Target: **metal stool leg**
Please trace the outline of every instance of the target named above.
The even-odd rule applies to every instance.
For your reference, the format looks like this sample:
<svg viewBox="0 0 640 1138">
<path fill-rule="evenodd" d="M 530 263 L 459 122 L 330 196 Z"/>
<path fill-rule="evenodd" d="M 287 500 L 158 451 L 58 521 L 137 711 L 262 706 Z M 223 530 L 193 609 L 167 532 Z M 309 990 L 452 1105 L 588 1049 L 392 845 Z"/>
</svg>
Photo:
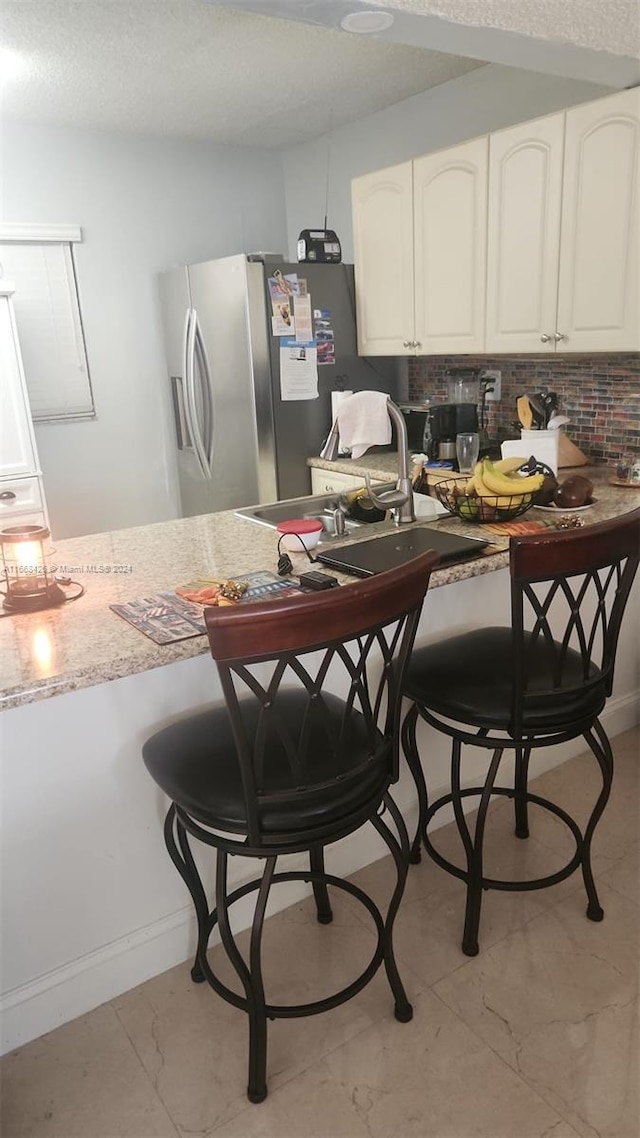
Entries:
<svg viewBox="0 0 640 1138">
<path fill-rule="evenodd" d="M 479 952 L 478 933 L 480 920 L 483 882 L 483 843 L 486 817 L 493 787 L 503 751 L 501 748 L 494 750 L 480 800 L 477 816 L 473 841 L 472 841 L 462 805 L 460 770 L 461 762 L 461 741 L 454 738 L 452 745 L 452 773 L 451 778 L 452 804 L 457 825 L 464 847 L 467 864 L 467 891 L 462 949 L 466 955 L 473 956 Z"/>
<path fill-rule="evenodd" d="M 409 839 L 400 811 L 388 793 L 383 800 L 393 819 L 400 839 L 399 843 L 380 815 L 375 815 L 371 820 L 377 831 L 386 843 L 392 854 L 396 865 L 397 881 L 389 906 L 385 922 L 383 938 L 384 962 L 389 982 L 395 1001 L 394 1015 L 401 1022 L 409 1022 L 413 1017 L 413 1008 L 408 999 L 398 971 L 393 948 L 393 927 L 405 886 L 409 861 Z"/>
<path fill-rule="evenodd" d="M 418 796 L 418 823 L 414 839 L 410 847 L 409 861 L 413 864 L 419 863 L 421 859 L 421 844 L 428 804 L 428 795 L 422 766 L 420 760 L 416 740 L 416 726 L 419 713 L 417 705 L 413 703 L 403 722 L 401 735 L 403 748 L 407 762 L 415 783 Z"/>
<path fill-rule="evenodd" d="M 528 770 L 531 751 L 531 747 L 516 747 L 515 752 L 515 779 L 514 783 L 515 797 L 515 835 L 522 840 L 529 837 L 527 790 L 528 784 Z"/>
<path fill-rule="evenodd" d="M 313 881 L 312 886 L 316 903 L 317 919 L 321 924 L 327 924 L 332 922 L 333 916 L 327 887 L 324 882 Z M 322 847 L 315 846 L 311 848 L 309 852 L 310 862 L 310 868 L 312 872 L 324 874 L 325 870 L 324 865 L 324 852 Z"/>
<path fill-rule="evenodd" d="M 592 726 L 597 736 L 597 740 L 591 731 L 586 732 L 584 737 L 598 762 L 602 773 L 603 785 L 599 796 L 584 831 L 581 854 L 581 867 L 588 900 L 587 917 L 594 921 L 601 921 L 604 916 L 604 910 L 600 904 L 596 889 L 591 866 L 591 844 L 595 828 L 603 812 L 609 797 L 613 778 L 613 755 L 607 735 L 597 719 Z"/>
<path fill-rule="evenodd" d="M 191 971 L 192 980 L 196 983 L 203 983 L 206 978 L 201 963 L 206 954 L 209 934 L 209 910 L 207 898 L 190 849 L 186 831 L 176 812 L 176 807 L 172 803 L 165 818 L 164 831 L 165 842 L 170 858 L 183 879 L 192 897 L 196 914 L 198 930 L 198 940 L 195 958 Z M 180 849 L 176 844 L 173 833 L 174 822 Z"/>
<path fill-rule="evenodd" d="M 264 990 L 261 967 L 261 940 L 267 902 L 277 860 L 276 856 L 267 858 L 258 893 L 252 926 L 250 944 L 250 967 L 248 968 L 236 944 L 230 927 L 227 897 L 227 853 L 219 848 L 217 856 L 216 893 L 218 924 L 222 942 L 227 954 L 241 981 L 246 995 L 249 1020 L 249 1062 L 247 1094 L 250 1102 L 260 1103 L 267 1097 L 266 1071 L 267 1049 L 267 1021 Z"/>
</svg>

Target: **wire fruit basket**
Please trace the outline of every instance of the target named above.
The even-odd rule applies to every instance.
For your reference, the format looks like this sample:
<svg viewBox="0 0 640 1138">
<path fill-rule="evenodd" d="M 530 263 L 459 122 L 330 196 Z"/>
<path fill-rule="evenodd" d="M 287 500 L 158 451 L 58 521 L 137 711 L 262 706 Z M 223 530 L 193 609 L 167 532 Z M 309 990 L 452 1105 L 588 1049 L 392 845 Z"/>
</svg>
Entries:
<svg viewBox="0 0 640 1138">
<path fill-rule="evenodd" d="M 448 511 L 468 523 L 479 523 L 511 520 L 525 513 L 534 503 L 536 496 L 535 492 L 507 495 L 485 495 L 467 494 L 465 488 L 467 479 L 452 478 L 439 481 L 434 487 L 437 498 Z"/>
</svg>

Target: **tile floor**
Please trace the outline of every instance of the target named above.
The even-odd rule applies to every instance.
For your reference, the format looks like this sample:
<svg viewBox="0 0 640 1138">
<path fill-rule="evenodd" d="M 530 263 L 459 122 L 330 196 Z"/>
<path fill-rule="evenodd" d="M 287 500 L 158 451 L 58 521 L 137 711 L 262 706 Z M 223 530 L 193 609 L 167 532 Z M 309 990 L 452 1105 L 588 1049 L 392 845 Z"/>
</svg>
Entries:
<svg viewBox="0 0 640 1138">
<path fill-rule="evenodd" d="M 484 894 L 480 955 L 470 960 L 460 952 L 463 886 L 426 859 L 412 869 L 397 924 L 397 957 L 416 1012 L 410 1024 L 395 1022 L 385 977 L 380 972 L 360 996 L 330 1013 L 308 1019 L 276 1022 L 269 1026 L 269 1098 L 257 1107 L 246 1101 L 246 1017 L 220 1000 L 206 985 L 192 985 L 187 964 L 176 968 L 9 1055 L 2 1061 L 2 1138 L 279 1138 L 637 1138 L 640 1132 L 637 1006 L 640 933 L 638 813 L 640 730 L 615 738 L 616 773 L 612 797 L 596 835 L 594 866 L 606 918 L 600 925 L 587 921 L 581 879 L 576 876 L 543 892 Z M 364 961 L 373 936 L 358 905 L 345 896 L 335 899 L 333 925 L 319 926 L 307 901 L 270 919 L 265 952 L 270 999 L 284 1002 L 336 987 L 352 975 L 356 959 Z M 534 876 L 547 871 L 567 848 L 566 832 L 553 816 L 534 810 L 529 842 L 513 839 L 510 804 L 503 799 L 494 809 L 488 871 L 497 875 L 523 869 Z M 535 780 L 537 792 L 585 811 L 597 782 L 594 760 L 583 755 Z M 378 897 L 392 880 L 388 858 L 358 873 L 356 880 Z M 437 835 L 442 852 L 453 851 L 457 840 L 449 826 Z"/>
</svg>

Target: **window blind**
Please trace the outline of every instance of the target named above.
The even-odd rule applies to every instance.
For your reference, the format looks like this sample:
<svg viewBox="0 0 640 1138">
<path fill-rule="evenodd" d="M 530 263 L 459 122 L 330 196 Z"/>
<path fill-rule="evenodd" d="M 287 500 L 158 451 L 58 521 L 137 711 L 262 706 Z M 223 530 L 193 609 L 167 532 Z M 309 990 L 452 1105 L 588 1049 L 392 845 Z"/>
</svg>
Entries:
<svg viewBox="0 0 640 1138">
<path fill-rule="evenodd" d="M 0 241 L 0 262 L 3 276 L 15 284 L 13 301 L 32 415 L 35 421 L 66 419 L 91 416 L 95 413 L 82 327 L 71 241 L 41 240 L 35 235 L 33 239 Z"/>
</svg>

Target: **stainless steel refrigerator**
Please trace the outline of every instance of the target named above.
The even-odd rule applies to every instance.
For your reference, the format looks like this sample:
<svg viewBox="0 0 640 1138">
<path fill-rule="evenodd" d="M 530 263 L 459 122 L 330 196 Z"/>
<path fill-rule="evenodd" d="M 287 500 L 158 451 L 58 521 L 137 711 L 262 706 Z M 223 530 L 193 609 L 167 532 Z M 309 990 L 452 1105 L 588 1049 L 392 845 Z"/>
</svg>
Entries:
<svg viewBox="0 0 640 1138">
<path fill-rule="evenodd" d="M 331 426 L 331 391 L 381 389 L 397 399 L 397 361 L 390 359 L 367 359 L 357 356 L 353 265 L 286 263 L 270 256 L 266 260 L 240 255 L 182 267 L 160 275 L 160 292 L 167 363 L 175 421 L 182 515 L 188 516 L 303 495 L 310 492 L 310 472 L 305 459 L 318 454 Z M 288 338 L 274 334 L 272 318 L 275 313 L 268 279 L 275 279 L 299 278 L 306 288 L 313 318 L 318 358 L 336 361 L 318 365 L 317 398 L 282 399 L 281 349 Z"/>
</svg>

